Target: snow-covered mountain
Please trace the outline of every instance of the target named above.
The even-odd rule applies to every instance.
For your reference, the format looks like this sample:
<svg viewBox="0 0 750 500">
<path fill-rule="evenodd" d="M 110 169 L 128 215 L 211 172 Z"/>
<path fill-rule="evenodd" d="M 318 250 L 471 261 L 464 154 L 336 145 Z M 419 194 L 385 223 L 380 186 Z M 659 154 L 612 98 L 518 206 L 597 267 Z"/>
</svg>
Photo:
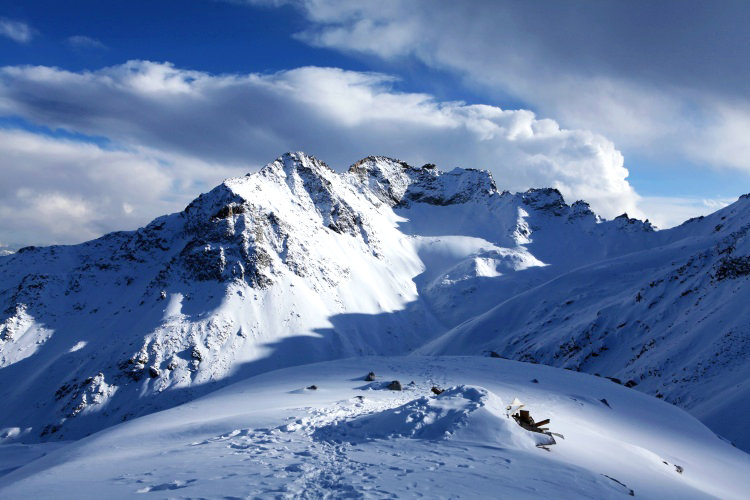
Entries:
<svg viewBox="0 0 750 500">
<path fill-rule="evenodd" d="M 502 301 L 487 311 L 468 320 L 422 348 L 421 352 L 454 354 L 493 351 L 504 357 L 568 368 L 615 378 L 621 382 L 687 409 L 711 427 L 746 449 L 750 447 L 750 435 L 734 421 L 733 415 L 744 415 L 750 408 L 750 292 L 747 278 L 750 274 L 750 198 L 746 194 L 737 202 L 709 216 L 689 221 L 679 227 L 652 236 L 661 243 L 644 250 L 592 263 L 564 273 L 547 282 Z"/>
<path fill-rule="evenodd" d="M 750 314 L 745 306 L 748 298 L 750 202 L 746 197 L 711 216 L 663 232 L 625 215 L 610 221 L 600 220 L 582 200 L 568 206 L 556 189 L 536 189 L 521 193 L 499 192 L 488 171 L 465 169 L 442 172 L 431 164 L 418 168 L 384 157 L 366 157 L 341 175 L 313 157 L 298 153 L 284 155 L 255 174 L 233 178 L 193 201 L 184 211 L 159 218 L 138 231 L 114 233 L 81 245 L 23 249 L 0 259 L 0 393 L 0 431 L 7 442 L 76 438 L 116 423 L 186 402 L 232 381 L 287 366 L 362 355 L 441 354 L 499 355 L 586 371 L 637 383 L 636 388 L 689 409 L 716 431 L 750 449 L 750 434 L 726 419 L 727 409 L 750 410 L 747 376 Z"/>
</svg>

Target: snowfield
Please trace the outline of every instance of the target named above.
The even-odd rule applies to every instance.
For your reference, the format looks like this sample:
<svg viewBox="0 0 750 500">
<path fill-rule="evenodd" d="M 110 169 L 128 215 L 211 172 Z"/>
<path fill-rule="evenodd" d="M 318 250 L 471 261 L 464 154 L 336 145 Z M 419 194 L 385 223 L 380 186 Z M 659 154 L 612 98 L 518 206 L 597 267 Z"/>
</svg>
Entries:
<svg viewBox="0 0 750 500">
<path fill-rule="evenodd" d="M 163 496 L 465 496 L 484 495 L 605 497 L 631 493 L 655 497 L 741 497 L 747 486 L 750 400 L 750 194 L 718 212 L 665 231 L 626 216 L 602 220 L 582 200 L 568 204 L 556 189 L 531 189 L 521 194 L 499 191 L 488 171 L 458 168 L 445 172 L 429 164 L 418 168 L 387 157 L 367 157 L 340 173 L 305 153 L 287 153 L 254 174 L 228 179 L 177 213 L 166 215 L 135 231 L 113 233 L 79 245 L 24 248 L 0 260 L 0 478 L 9 497 L 49 496 L 67 483 L 64 496 L 157 494 Z M 505 407 L 519 396 L 537 419 L 552 418 L 551 430 L 565 436 L 548 450 L 506 415 Z M 388 378 L 398 378 L 405 388 L 400 393 L 381 389 Z M 369 385 L 361 379 L 372 368 L 381 378 Z M 447 390 L 433 398 L 432 384 Z"/>
<path fill-rule="evenodd" d="M 623 498 L 632 495 L 648 498 L 746 498 L 750 457 L 715 436 L 697 420 L 676 407 L 606 380 L 575 372 L 493 358 L 459 357 L 366 357 L 290 368 L 253 377 L 181 406 L 123 423 L 58 449 L 0 478 L 0 496 L 7 498 L 102 498 L 133 498 L 139 495 L 157 498 L 369 498 L 422 497 Z M 546 450 L 535 446 L 542 435 L 524 430 L 506 415 L 505 406 L 518 396 L 537 419 L 550 418 L 549 429 L 564 436 Z M 389 391 L 383 387 L 396 378 L 404 384 L 404 391 Z M 370 369 L 378 375 L 373 383 L 363 380 Z M 430 392 L 431 386 L 448 389 L 438 396 Z M 0 448 L 3 455 L 17 451 L 9 445 Z"/>
</svg>

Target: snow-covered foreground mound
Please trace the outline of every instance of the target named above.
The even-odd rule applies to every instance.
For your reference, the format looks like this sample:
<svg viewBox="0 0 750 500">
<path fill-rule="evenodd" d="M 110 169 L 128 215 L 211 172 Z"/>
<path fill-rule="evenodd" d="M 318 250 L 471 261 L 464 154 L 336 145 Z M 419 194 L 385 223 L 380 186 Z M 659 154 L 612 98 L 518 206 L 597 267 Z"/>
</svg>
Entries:
<svg viewBox="0 0 750 500">
<path fill-rule="evenodd" d="M 366 441 L 399 437 L 408 437 L 422 439 L 456 439 L 500 446 L 527 448 L 550 443 L 550 439 L 545 434 L 528 432 L 507 417 L 501 400 L 485 388 L 462 385 L 450 388 L 435 396 L 423 396 L 397 407 L 348 420 L 338 420 L 316 430 L 314 437 L 327 441 L 356 443 Z"/>
<path fill-rule="evenodd" d="M 632 495 L 650 498 L 740 498 L 745 497 L 750 457 L 721 440 L 691 416 L 672 405 L 593 376 L 547 367 L 491 358 L 411 357 L 403 358 L 360 358 L 290 368 L 250 378 L 187 404 L 117 425 L 23 465 L 34 453 L 30 447 L 24 457 L 16 455 L 18 445 L 0 446 L 0 459 L 7 467 L 15 456 L 19 468 L 0 477 L 1 498 L 97 497 L 122 498 L 142 495 L 155 498 L 336 497 L 484 497 L 614 498 Z M 550 418 L 550 429 L 565 436 L 547 450 L 535 447 L 535 437 L 505 415 L 505 404 L 518 396 L 537 419 Z M 384 389 L 393 378 L 403 382 L 403 392 Z M 375 383 L 362 381 L 369 369 L 378 374 Z M 437 396 L 430 394 L 432 385 L 449 389 Z"/>
</svg>

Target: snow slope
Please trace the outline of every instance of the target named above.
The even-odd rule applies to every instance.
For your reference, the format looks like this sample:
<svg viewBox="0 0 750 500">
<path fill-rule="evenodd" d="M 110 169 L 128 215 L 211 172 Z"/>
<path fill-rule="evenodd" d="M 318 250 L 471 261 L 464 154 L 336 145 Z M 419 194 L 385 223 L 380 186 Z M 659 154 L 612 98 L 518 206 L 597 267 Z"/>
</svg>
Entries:
<svg viewBox="0 0 750 500">
<path fill-rule="evenodd" d="M 750 457 L 719 439 L 694 418 L 673 406 L 593 376 L 546 367 L 503 360 L 471 357 L 407 358 L 374 358 L 368 357 L 289 368 L 251 378 L 184 405 L 121 424 L 56 450 L 0 478 L 0 496 L 7 498 L 54 498 L 62 492 L 75 492 L 76 498 L 130 498 L 140 493 L 150 497 L 210 498 L 425 497 L 622 498 L 631 495 L 648 498 L 744 498 L 750 466 Z M 546 451 L 535 446 L 539 435 L 526 431 L 505 415 L 505 406 L 518 396 L 538 419 L 551 418 L 550 429 L 565 436 Z M 394 378 L 406 384 L 402 392 L 381 389 Z M 362 380 L 369 369 L 378 374 L 374 383 Z M 448 390 L 436 397 L 429 390 L 434 384 Z M 304 389 L 314 382 L 318 390 Z"/>
<path fill-rule="evenodd" d="M 487 355 L 491 350 L 512 357 L 636 381 L 638 389 L 687 408 L 717 431 L 750 450 L 750 433 L 721 416 L 730 410 L 742 416 L 750 404 L 746 385 L 748 346 L 747 276 L 750 272 L 750 251 L 745 235 L 750 224 L 747 198 L 713 215 L 667 231 L 657 231 L 648 223 L 622 216 L 608 222 L 599 218 L 581 201 L 568 205 L 556 189 L 533 189 L 523 193 L 499 192 L 488 172 L 469 168 L 444 172 L 429 164 L 419 168 L 385 157 L 368 157 L 339 174 L 315 158 L 296 152 L 282 156 L 256 173 L 230 179 L 193 201 L 183 212 L 161 217 L 137 231 L 113 233 L 80 245 L 22 249 L 0 259 L 0 382 L 0 440 L 29 443 L 78 438 L 117 423 L 190 401 L 229 383 L 278 368 L 352 356 L 424 353 Z"/>
<path fill-rule="evenodd" d="M 503 301 L 488 311 L 463 323 L 421 349 L 425 353 L 474 354 L 493 350 L 505 357 L 569 368 L 612 377 L 685 408 L 743 448 L 750 449 L 750 435 L 744 427 L 736 425 L 750 409 L 750 327 L 747 280 L 750 245 L 747 235 L 750 224 L 750 199 L 743 198 L 733 205 L 700 220 L 695 220 L 659 236 L 672 243 L 578 268 Z"/>
<path fill-rule="evenodd" d="M 218 381 L 250 375 L 279 367 L 352 355 L 403 352 L 420 345 L 431 320 L 418 312 L 411 314 L 409 303 L 417 301 L 416 287 L 408 277 L 417 274 L 422 267 L 409 238 L 396 230 L 396 218 L 389 206 L 373 204 L 320 161 L 300 155 L 286 155 L 254 175 L 229 180 L 191 203 L 183 212 L 162 217 L 136 232 L 111 234 L 83 245 L 24 249 L 0 262 L 3 312 L 0 322 L 1 397 L 9 404 L 0 409 L 0 428 L 24 439 L 46 438 L 52 434 L 76 437 L 127 418 L 185 401 L 209 390 Z"/>
</svg>

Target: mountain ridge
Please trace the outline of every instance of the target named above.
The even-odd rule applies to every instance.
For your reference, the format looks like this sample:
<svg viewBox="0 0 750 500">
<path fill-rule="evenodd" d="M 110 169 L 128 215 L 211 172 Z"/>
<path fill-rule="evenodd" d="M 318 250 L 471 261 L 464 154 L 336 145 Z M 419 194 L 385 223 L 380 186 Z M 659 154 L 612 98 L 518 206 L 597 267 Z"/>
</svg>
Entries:
<svg viewBox="0 0 750 500">
<path fill-rule="evenodd" d="M 112 233 L 79 245 L 24 249 L 0 259 L 0 375 L 10 382 L 0 393 L 9 404 L 0 411 L 0 434 L 9 441 L 76 437 L 119 421 L 173 406 L 241 377 L 291 365 L 366 354 L 407 354 L 414 351 L 480 355 L 492 349 L 521 359 L 531 350 L 502 351 L 503 339 L 514 340 L 520 332 L 508 330 L 481 345 L 460 339 L 476 336 L 465 326 L 514 301 L 584 268 L 623 260 L 627 269 L 629 255 L 682 244 L 700 254 L 707 241 L 733 249 L 706 263 L 741 281 L 745 273 L 745 235 L 750 213 L 705 218 L 665 231 L 655 231 L 651 224 L 622 216 L 610 221 L 600 220 L 582 200 L 568 206 L 559 191 L 549 188 L 517 193 L 500 192 L 488 171 L 459 168 L 446 173 L 431 165 L 416 167 L 385 157 L 365 157 L 340 174 L 312 156 L 289 152 L 255 173 L 229 179 L 194 200 L 183 211 L 158 218 L 137 231 Z M 548 338 L 541 361 L 559 365 L 569 359 L 554 356 L 565 333 Z M 574 337 L 582 352 L 592 340 Z M 492 325 L 508 323 L 499 312 Z M 547 311 L 537 316 L 552 320 L 556 313 Z M 664 389 L 644 383 L 650 393 Z M 627 293 L 623 290 L 609 291 L 611 297 Z M 568 333 L 562 316 L 559 331 Z M 566 292 L 552 289 L 554 297 Z"/>
</svg>

